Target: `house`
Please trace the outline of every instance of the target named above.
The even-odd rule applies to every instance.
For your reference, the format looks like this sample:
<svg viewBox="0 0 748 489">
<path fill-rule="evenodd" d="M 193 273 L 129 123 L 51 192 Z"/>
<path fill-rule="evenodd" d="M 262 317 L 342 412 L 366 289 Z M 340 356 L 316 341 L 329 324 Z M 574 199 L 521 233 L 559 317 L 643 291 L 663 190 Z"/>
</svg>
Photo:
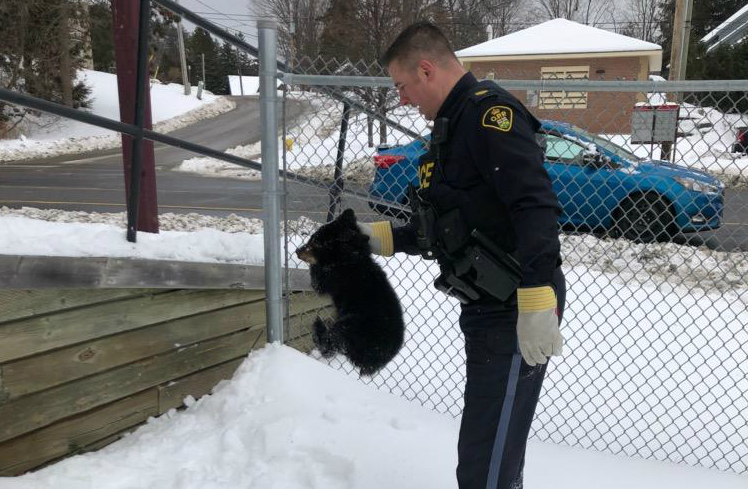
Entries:
<svg viewBox="0 0 748 489">
<path fill-rule="evenodd" d="M 662 49 L 659 45 L 563 19 L 556 19 L 457 51 L 457 58 L 479 78 L 529 80 L 553 79 L 594 80 L 648 80 L 649 75 L 659 73 L 662 65 Z M 607 133 L 630 133 L 631 112 L 636 103 L 646 101 L 646 94 L 619 92 L 512 91 L 539 118 L 558 120 L 575 124 L 594 132 Z"/>
</svg>

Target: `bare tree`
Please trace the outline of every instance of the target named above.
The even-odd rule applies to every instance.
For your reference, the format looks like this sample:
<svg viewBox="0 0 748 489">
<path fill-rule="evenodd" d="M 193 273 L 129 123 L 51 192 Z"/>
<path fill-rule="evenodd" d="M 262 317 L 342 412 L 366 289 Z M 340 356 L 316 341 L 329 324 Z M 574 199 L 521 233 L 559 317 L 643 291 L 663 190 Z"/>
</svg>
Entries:
<svg viewBox="0 0 748 489">
<path fill-rule="evenodd" d="M 580 0 L 539 0 L 539 5 L 543 12 L 552 19 L 557 18 L 563 18 L 571 20 L 577 16 L 580 10 Z"/>
<path fill-rule="evenodd" d="M 583 0 L 582 8 L 578 17 L 577 20 L 584 24 L 593 26 L 607 21 L 608 18 L 614 17 L 616 7 L 616 3 L 614 1 L 606 0 Z"/>
<path fill-rule="evenodd" d="M 616 7 L 616 2 L 609 0 L 537 0 L 536 7 L 530 10 L 536 18 L 539 17 L 548 19 L 563 18 L 574 21 L 593 26 L 597 24 L 608 23 L 614 15 Z"/>
<path fill-rule="evenodd" d="M 493 37 L 500 37 L 515 31 L 515 21 L 519 13 L 521 2 L 518 0 L 484 0 L 481 4 L 482 15 L 486 22 L 492 26 Z"/>
<path fill-rule="evenodd" d="M 650 42 L 657 42 L 659 35 L 660 13 L 659 4 L 659 0 L 629 0 L 628 5 L 631 15 L 631 19 L 624 30 L 628 35 Z"/>
<path fill-rule="evenodd" d="M 278 21 L 278 42 L 280 51 L 286 59 L 292 60 L 307 57 L 313 60 L 319 53 L 319 42 L 322 26 L 321 20 L 329 4 L 329 0 L 260 0 L 255 6 L 256 14 L 260 16 L 272 16 Z"/>
</svg>

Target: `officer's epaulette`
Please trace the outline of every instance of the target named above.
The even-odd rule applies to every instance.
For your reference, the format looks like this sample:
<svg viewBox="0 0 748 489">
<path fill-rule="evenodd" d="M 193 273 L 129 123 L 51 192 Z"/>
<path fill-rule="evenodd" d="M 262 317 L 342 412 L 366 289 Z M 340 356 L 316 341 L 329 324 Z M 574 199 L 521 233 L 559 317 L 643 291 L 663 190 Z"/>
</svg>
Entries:
<svg viewBox="0 0 748 489">
<path fill-rule="evenodd" d="M 500 96 L 500 92 L 497 85 L 493 81 L 487 80 L 482 80 L 477 85 L 472 88 L 469 97 L 474 103 L 479 104 L 485 99 L 492 97 Z"/>
</svg>

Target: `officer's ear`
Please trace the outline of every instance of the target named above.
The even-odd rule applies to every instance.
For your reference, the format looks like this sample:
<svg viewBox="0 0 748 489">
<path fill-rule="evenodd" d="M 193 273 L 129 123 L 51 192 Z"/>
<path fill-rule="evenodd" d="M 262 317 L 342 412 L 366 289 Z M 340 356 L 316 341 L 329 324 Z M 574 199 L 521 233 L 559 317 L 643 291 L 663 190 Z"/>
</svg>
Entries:
<svg viewBox="0 0 748 489">
<path fill-rule="evenodd" d="M 424 77 L 428 79 L 432 78 L 434 74 L 434 70 L 435 66 L 434 63 L 427 59 L 423 59 L 418 62 L 418 70 Z"/>
</svg>

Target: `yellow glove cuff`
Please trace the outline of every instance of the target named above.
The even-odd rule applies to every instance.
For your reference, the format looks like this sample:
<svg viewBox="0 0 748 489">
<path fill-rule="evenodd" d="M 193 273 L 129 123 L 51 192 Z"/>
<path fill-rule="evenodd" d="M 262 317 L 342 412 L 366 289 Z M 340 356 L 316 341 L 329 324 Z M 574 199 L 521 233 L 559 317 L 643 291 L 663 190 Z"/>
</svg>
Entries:
<svg viewBox="0 0 748 489">
<path fill-rule="evenodd" d="M 536 287 L 518 288 L 517 293 L 518 308 L 519 312 L 535 312 L 557 308 L 557 301 L 555 293 L 551 286 L 540 286 Z"/>
<path fill-rule="evenodd" d="M 386 257 L 394 255 L 394 247 L 392 229 L 391 223 L 388 221 L 371 222 L 372 231 L 375 237 L 379 238 L 381 245 L 381 255 Z"/>
</svg>

